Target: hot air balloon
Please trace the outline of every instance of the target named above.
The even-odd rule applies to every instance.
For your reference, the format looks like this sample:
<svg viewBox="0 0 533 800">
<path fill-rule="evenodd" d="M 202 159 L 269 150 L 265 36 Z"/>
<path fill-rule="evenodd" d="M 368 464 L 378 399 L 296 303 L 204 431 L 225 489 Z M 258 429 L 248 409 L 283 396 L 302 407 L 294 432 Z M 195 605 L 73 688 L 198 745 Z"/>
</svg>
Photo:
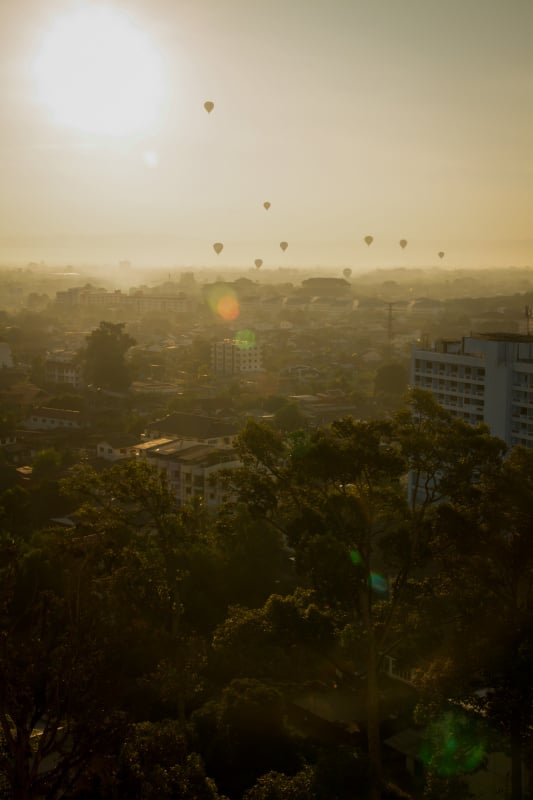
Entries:
<svg viewBox="0 0 533 800">
<path fill-rule="evenodd" d="M 283 241 L 281 242 L 280 243 L 280 248 L 285 252 L 288 246 L 288 242 L 284 241 Z"/>
<path fill-rule="evenodd" d="M 270 202 L 266 201 L 263 204 L 264 207 L 267 211 L 270 208 L 271 204 Z"/>
<path fill-rule="evenodd" d="M 353 271 L 349 268 L 345 268 L 344 270 L 343 268 L 343 276 L 347 279 L 351 276 L 352 272 Z"/>
<path fill-rule="evenodd" d="M 204 104 L 204 109 L 208 112 L 206 113 L 211 113 L 214 108 L 214 103 L 211 101 L 206 101 Z"/>
<path fill-rule="evenodd" d="M 256 269 L 260 269 L 263 263 L 263 260 L 259 258 L 257 260 L 256 258 L 254 262 Z"/>
<path fill-rule="evenodd" d="M 438 257 L 441 259 L 445 256 L 445 252 L 443 251 L 439 251 L 438 253 Z"/>
<path fill-rule="evenodd" d="M 223 243 L 217 242 L 213 244 L 213 248 L 216 254 L 218 255 L 223 249 Z"/>
<path fill-rule="evenodd" d="M 368 247 L 369 246 L 373 243 L 373 236 L 369 235 L 368 235 L 363 238 Z"/>
<path fill-rule="evenodd" d="M 408 243 L 408 242 L 406 239 L 401 239 L 399 242 L 400 247 L 404 250 Z"/>
</svg>

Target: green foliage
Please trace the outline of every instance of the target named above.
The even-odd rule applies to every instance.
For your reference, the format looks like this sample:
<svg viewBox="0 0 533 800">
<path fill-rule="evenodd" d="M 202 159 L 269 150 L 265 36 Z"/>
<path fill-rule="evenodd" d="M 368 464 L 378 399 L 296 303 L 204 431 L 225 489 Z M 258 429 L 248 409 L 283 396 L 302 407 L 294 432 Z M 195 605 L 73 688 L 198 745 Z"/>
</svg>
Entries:
<svg viewBox="0 0 533 800">
<path fill-rule="evenodd" d="M 133 800 L 177 800 L 183 798 L 189 800 L 223 800 L 217 791 L 214 782 L 206 776 L 199 754 L 188 752 L 187 745 L 179 725 L 172 720 L 164 720 L 158 723 L 146 722 L 133 725 L 121 750 L 117 777 L 114 788 L 118 795 Z"/>
<path fill-rule="evenodd" d="M 338 420 L 325 429 L 283 433 L 251 420 L 237 444 L 243 468 L 226 476 L 238 498 L 213 518 L 201 505 L 179 508 L 163 474 L 141 461 L 122 462 L 100 472 L 79 464 L 61 484 L 66 495 L 58 498 L 54 483 L 43 480 L 0 496 L 0 622 L 9 635 L 0 639 L 0 718 L 4 738 L 0 768 L 8 783 L 25 787 L 26 796 L 186 798 L 217 800 L 217 785 L 234 800 L 315 800 L 402 796 L 386 783 L 379 764 L 381 659 L 390 653 L 406 666 L 417 665 L 420 702 L 417 721 L 426 728 L 425 787 L 426 797 L 462 797 L 464 773 L 483 766 L 484 755 L 497 747 L 513 754 L 513 779 L 530 742 L 532 652 L 531 628 L 533 452 L 514 448 L 504 460 L 504 447 L 481 427 L 475 429 L 453 419 L 424 393 L 414 392 L 407 409 L 388 421 Z M 308 686 L 333 688 L 340 681 L 367 699 L 368 759 L 351 745 L 330 747 L 320 740 L 305 742 L 288 727 L 294 694 Z M 67 531 L 48 528 L 48 517 L 63 501 L 76 525 Z M 36 458 L 44 478 L 56 463 L 53 451 Z M 406 502 L 405 474 L 411 468 L 417 490 Z M 38 722 L 46 729 L 32 738 Z M 58 768 L 47 769 L 51 754 Z M 366 677 L 351 682 L 354 671 Z"/>
<path fill-rule="evenodd" d="M 84 398 L 81 395 L 70 392 L 67 392 L 53 396 L 48 402 L 50 408 L 57 408 L 69 410 L 76 410 L 83 411 L 85 404 Z"/>
<path fill-rule="evenodd" d="M 231 797 L 237 798 L 254 785 L 258 777 L 270 770 L 292 773 L 297 771 L 299 764 L 299 742 L 288 730 L 285 724 L 284 703 L 279 692 L 258 680 L 233 680 L 222 692 L 218 700 L 210 702 L 192 715 L 193 741 L 204 756 L 208 773 L 213 776 L 220 789 Z"/>
<path fill-rule="evenodd" d="M 279 430 L 286 432 L 294 431 L 306 428 L 308 424 L 307 419 L 300 409 L 298 405 L 292 402 L 288 402 L 276 410 L 274 414 L 274 423 Z"/>
<path fill-rule="evenodd" d="M 124 332 L 125 323 L 114 323 L 102 321 L 99 326 L 87 338 L 87 346 L 81 354 L 84 364 L 84 374 L 88 383 L 100 388 L 117 391 L 122 391 L 128 388 L 131 382 L 131 375 L 125 359 L 125 355 L 129 348 L 135 344 L 135 340 Z"/>
<path fill-rule="evenodd" d="M 498 470 L 506 449 L 505 442 L 489 435 L 489 428 L 483 424 L 475 427 L 453 416 L 438 404 L 431 393 L 415 388 L 409 395 L 407 407 L 395 415 L 394 422 L 397 442 L 410 472 L 410 501 L 413 509 L 424 514 L 429 507 L 446 499 L 452 502 L 472 502 L 478 493 L 480 475 Z"/>
<path fill-rule="evenodd" d="M 399 398 L 407 392 L 408 386 L 409 374 L 408 367 L 403 364 L 392 363 L 380 366 L 377 371 L 374 383 L 374 390 L 375 394 L 380 394 L 391 395 Z"/>
<path fill-rule="evenodd" d="M 313 592 L 299 589 L 294 594 L 285 596 L 272 594 L 261 609 L 230 608 L 226 619 L 214 632 L 212 645 L 213 649 L 212 668 L 218 680 L 227 681 L 236 678 L 250 677 L 276 682 L 279 688 L 295 686 L 311 680 L 316 680 L 323 674 L 325 664 L 331 672 L 333 667 L 329 658 L 334 646 L 334 621 L 329 613 L 316 605 Z"/>
<path fill-rule="evenodd" d="M 60 452 L 53 448 L 47 450 L 43 450 L 36 454 L 33 463 L 33 476 L 38 479 L 38 478 L 49 477 L 51 473 L 57 472 L 62 463 L 62 456 Z"/>
<path fill-rule="evenodd" d="M 241 604 L 253 607 L 261 606 L 272 592 L 288 588 L 293 584 L 289 574 L 291 563 L 281 532 L 264 521 L 256 518 L 243 506 L 232 503 L 219 512 L 214 530 L 214 539 L 220 558 L 222 569 L 220 580 L 225 588 L 225 605 Z"/>
<path fill-rule="evenodd" d="M 426 776 L 423 794 L 424 800 L 472 800 L 475 796 L 469 791 L 465 779 L 461 776 L 452 776 L 444 777 L 431 771 Z"/>
<path fill-rule="evenodd" d="M 58 532 L 41 537 L 28 547 L 4 538 L 0 562 L 0 605 L 3 627 L 10 635 L 2 637 L 0 659 L 0 725 L 3 732 L 3 752 L 0 756 L 0 768 L 15 797 L 50 797 L 83 777 L 95 756 L 113 748 L 122 727 L 122 717 L 114 701 L 117 695 L 112 685 L 109 667 L 113 659 L 113 649 L 106 641 L 110 628 L 101 600 L 86 582 L 83 563 L 67 536 Z"/>
<path fill-rule="evenodd" d="M 260 777 L 253 787 L 244 793 L 243 800 L 315 800 L 316 795 L 313 789 L 314 774 L 312 768 L 308 766 L 292 776 L 272 771 Z"/>
</svg>

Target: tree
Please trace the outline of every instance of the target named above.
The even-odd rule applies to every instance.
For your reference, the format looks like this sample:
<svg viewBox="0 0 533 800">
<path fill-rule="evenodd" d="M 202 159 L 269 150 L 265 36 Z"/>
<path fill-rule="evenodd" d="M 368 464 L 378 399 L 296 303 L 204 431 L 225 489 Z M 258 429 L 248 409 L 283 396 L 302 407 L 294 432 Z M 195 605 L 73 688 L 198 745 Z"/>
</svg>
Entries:
<svg viewBox="0 0 533 800">
<path fill-rule="evenodd" d="M 233 680 L 225 687 L 218 698 L 207 703 L 192 715 L 193 742 L 205 758 L 207 773 L 212 775 L 220 789 L 231 797 L 238 798 L 262 775 L 272 769 L 282 772 L 295 773 L 301 763 L 300 754 L 301 743 L 285 723 L 285 705 L 280 692 L 265 683 L 252 679 Z"/>
<path fill-rule="evenodd" d="M 128 334 L 124 332 L 125 323 L 114 323 L 102 321 L 97 329 L 92 332 L 87 338 L 87 346 L 81 354 L 84 364 L 84 374 L 87 382 L 101 388 L 117 391 L 122 391 L 128 388 L 131 382 L 130 370 L 125 360 L 125 355 L 129 348 L 135 344 L 135 340 Z"/>
<path fill-rule="evenodd" d="M 8 536 L 3 536 L 0 547 L 0 611 L 3 634 L 0 643 L 0 770 L 14 800 L 30 800 L 44 796 L 54 800 L 79 787 L 96 757 L 112 749 L 123 728 L 123 718 L 116 705 L 110 666 L 115 650 L 102 644 L 113 640 L 113 632 L 101 598 L 89 581 L 83 549 L 62 531 L 45 536 L 35 536 L 30 545 L 17 544 Z"/>
<path fill-rule="evenodd" d="M 344 613 L 344 625 L 357 622 L 356 629 L 364 631 L 364 661 L 367 677 L 367 722 L 369 753 L 376 773 L 377 785 L 381 782 L 378 685 L 378 648 L 373 607 L 381 598 L 374 577 L 376 573 L 375 556 L 378 540 L 390 526 L 391 499 L 393 495 L 401 522 L 405 507 L 398 481 L 404 464 L 392 446 L 390 425 L 382 422 L 362 423 L 347 418 L 336 422 L 328 429 L 281 439 L 256 423 L 250 422 L 240 438 L 240 453 L 245 465 L 246 475 L 240 485 L 243 499 L 250 501 L 277 525 L 282 525 L 295 552 L 297 567 L 307 576 L 323 601 Z M 257 466 L 253 474 L 249 469 L 255 462 Z"/>
<path fill-rule="evenodd" d="M 296 430 L 306 428 L 308 424 L 307 419 L 297 404 L 291 402 L 290 401 L 276 410 L 274 416 L 274 422 L 278 429 L 285 432 L 296 431 Z"/>
<path fill-rule="evenodd" d="M 302 686 L 306 681 L 319 681 L 325 670 L 334 675 L 336 663 L 332 655 L 335 649 L 335 625 L 332 615 L 316 606 L 314 594 L 311 590 L 297 589 L 292 595 L 272 594 L 261 608 L 247 609 L 240 606 L 231 607 L 225 620 L 214 630 L 210 671 L 216 680 L 226 682 L 232 679 L 252 678 L 271 682 L 287 697 L 291 697 L 295 686 Z"/>
<path fill-rule="evenodd" d="M 308 766 L 291 777 L 281 773 L 272 771 L 260 777 L 253 787 L 244 794 L 243 800 L 315 800 L 316 795 L 313 789 L 314 774 L 312 768 Z"/>
<path fill-rule="evenodd" d="M 522 772 L 532 746 L 533 694 L 531 679 L 533 672 L 533 543 L 530 535 L 533 522 L 533 452 L 515 446 L 505 460 L 479 477 L 476 495 L 450 507 L 443 504 L 440 510 L 441 526 L 446 529 L 449 547 L 442 551 L 440 568 L 443 574 L 454 575 L 455 579 L 441 607 L 441 615 L 454 619 L 453 631 L 441 632 L 441 647 L 435 649 L 430 669 L 420 677 L 426 716 L 434 717 L 448 707 L 450 697 L 467 706 L 472 716 L 482 721 L 492 740 L 490 747 L 509 752 L 511 760 L 511 799 L 519 800 L 523 797 Z"/>
<path fill-rule="evenodd" d="M 398 399 L 407 392 L 409 376 L 408 369 L 404 364 L 394 363 L 381 365 L 377 371 L 374 383 L 374 393 L 380 395 L 386 395 L 394 397 Z"/>
<path fill-rule="evenodd" d="M 393 421 L 357 422 L 350 418 L 337 420 L 327 429 L 284 436 L 250 421 L 240 437 L 239 452 L 244 468 L 234 476 L 234 487 L 248 507 L 283 530 L 294 551 L 297 571 L 312 585 L 322 602 L 335 609 L 355 668 L 366 673 L 367 725 L 368 750 L 374 777 L 371 798 L 380 798 L 383 784 L 380 733 L 379 670 L 383 657 L 400 651 L 416 640 L 414 621 L 421 612 L 420 596 L 439 589 L 427 586 L 426 569 L 443 543 L 444 529 L 436 525 L 439 515 L 437 502 L 450 494 L 459 502 L 478 496 L 475 481 L 496 468 L 504 444 L 490 438 L 484 428 L 474 429 L 454 419 L 423 393 L 413 396 L 413 406 Z M 408 504 L 402 479 L 409 469 L 415 470 L 415 489 Z"/>
<path fill-rule="evenodd" d="M 57 475 L 62 463 L 62 456 L 60 452 L 54 448 L 50 448 L 46 450 L 42 450 L 35 455 L 33 465 L 33 474 L 35 478 L 43 478 L 55 474 Z"/>
<path fill-rule="evenodd" d="M 78 495 L 81 504 L 76 513 L 77 533 L 94 537 L 94 557 L 107 573 L 106 590 L 113 599 L 114 613 L 125 635 L 131 636 L 133 643 L 127 657 L 130 667 L 132 700 L 142 694 L 145 702 L 164 710 L 169 717 L 176 716 L 184 732 L 188 715 L 202 686 L 201 674 L 206 660 L 207 636 L 224 615 L 228 600 L 224 582 L 224 556 L 218 545 L 211 516 L 200 504 L 179 508 L 163 473 L 145 462 L 132 460 L 116 464 L 101 473 L 80 466 L 64 484 L 65 490 Z"/>
<path fill-rule="evenodd" d="M 214 782 L 206 776 L 199 754 L 189 752 L 184 738 L 178 724 L 172 720 L 164 720 L 158 723 L 144 722 L 132 726 L 120 753 L 119 764 L 114 787 L 117 796 L 138 800 L 177 800 L 182 797 L 188 800 L 225 800 L 218 794 Z"/>
</svg>

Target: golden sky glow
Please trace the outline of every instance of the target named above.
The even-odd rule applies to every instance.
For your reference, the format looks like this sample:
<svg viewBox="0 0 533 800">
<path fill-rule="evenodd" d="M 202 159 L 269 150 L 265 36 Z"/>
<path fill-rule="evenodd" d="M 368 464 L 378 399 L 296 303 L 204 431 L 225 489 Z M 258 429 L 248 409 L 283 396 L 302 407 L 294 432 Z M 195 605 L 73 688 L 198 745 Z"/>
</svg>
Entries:
<svg viewBox="0 0 533 800">
<path fill-rule="evenodd" d="M 127 16 L 107 6 L 81 6 L 57 18 L 45 33 L 33 64 L 37 96 L 50 111 L 55 123 L 75 128 L 83 132 L 119 136 L 150 130 L 156 121 L 163 92 L 163 77 L 156 52 L 141 31 L 131 23 Z"/>
<path fill-rule="evenodd" d="M 111 262 L 121 255 L 135 262 L 210 265 L 249 265 L 260 252 L 266 270 L 277 265 L 347 265 L 354 269 L 438 263 L 441 249 L 448 265 L 533 264 L 532 202 L 533 140 L 533 4 L 528 0 L 284 0 L 198 0 L 183 5 L 170 0 L 75 1 L 61 0 L 22 0 L 0 8 L 0 89 L 2 93 L 0 136 L 0 247 L 42 236 L 55 243 L 58 257 L 90 259 L 92 237 L 101 237 L 98 257 Z M 224 242 L 224 253 L 214 254 L 212 242 Z M 78 66 L 65 75 L 64 59 Z M 203 108 L 208 99 L 216 104 L 210 115 Z M 362 241 L 367 233 L 375 236 L 371 248 Z M 404 251 L 397 244 L 404 236 L 410 244 Z M 279 241 L 290 242 L 286 253 L 280 250 Z M 272 204 L 267 214 L 262 206 L 266 197 Z"/>
</svg>

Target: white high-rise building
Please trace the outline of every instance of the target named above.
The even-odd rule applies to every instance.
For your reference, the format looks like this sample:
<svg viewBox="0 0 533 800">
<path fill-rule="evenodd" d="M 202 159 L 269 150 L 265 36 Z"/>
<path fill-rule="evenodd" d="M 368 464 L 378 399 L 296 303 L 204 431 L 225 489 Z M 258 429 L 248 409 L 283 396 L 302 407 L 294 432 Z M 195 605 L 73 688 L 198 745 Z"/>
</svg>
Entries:
<svg viewBox="0 0 533 800">
<path fill-rule="evenodd" d="M 509 446 L 520 445 L 533 449 L 533 336 L 514 334 L 497 333 L 493 334 L 477 334 L 458 340 L 438 340 L 432 348 L 419 345 L 413 346 L 411 361 L 411 385 L 431 391 L 442 406 L 455 415 L 472 424 L 484 421 L 490 428 L 491 434 L 504 440 Z"/>
</svg>

